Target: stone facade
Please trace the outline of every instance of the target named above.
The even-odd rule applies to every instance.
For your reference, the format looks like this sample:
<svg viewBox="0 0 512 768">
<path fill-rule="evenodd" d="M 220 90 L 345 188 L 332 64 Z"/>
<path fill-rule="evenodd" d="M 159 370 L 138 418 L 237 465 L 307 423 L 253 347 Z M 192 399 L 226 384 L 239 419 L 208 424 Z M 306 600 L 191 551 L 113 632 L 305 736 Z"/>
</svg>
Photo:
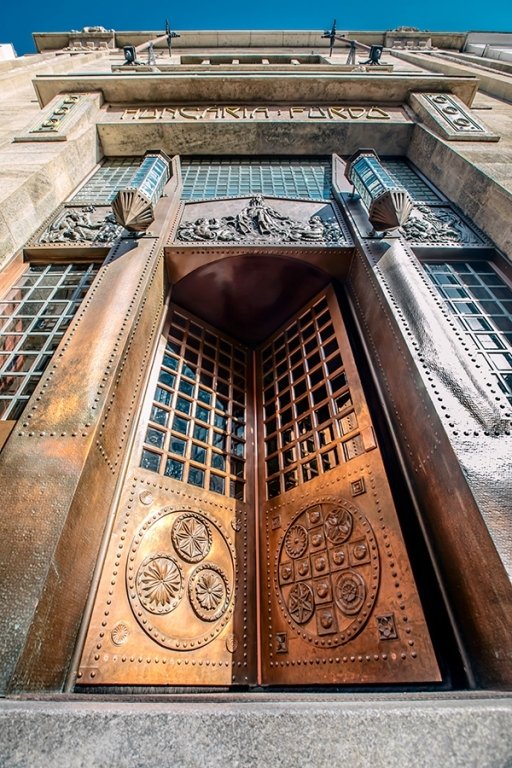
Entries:
<svg viewBox="0 0 512 768">
<path fill-rule="evenodd" d="M 186 302 L 212 326 L 220 283 L 231 307 L 263 293 L 258 319 L 275 314 L 275 328 L 329 282 L 336 287 L 383 453 L 409 556 L 439 664 L 440 680 L 430 682 L 435 696 L 457 696 L 457 703 L 437 705 L 411 692 L 411 734 L 439 727 L 440 711 L 454 723 L 453 739 L 465 760 L 457 763 L 436 751 L 433 764 L 490 764 L 492 722 L 502 764 L 512 753 L 506 727 L 512 684 L 512 129 L 512 74 L 505 63 L 477 65 L 463 52 L 466 34 L 426 33 L 404 27 L 390 32 L 348 32 L 329 55 L 328 41 L 315 32 L 187 32 L 172 40 L 171 54 L 160 34 L 87 28 L 80 32 L 35 34 L 38 55 L 0 62 L 3 123 L 0 129 L 0 300 L 5 328 L 0 351 L 0 398 L 17 397 L 21 408 L 0 422 L 0 480 L 4 501 L 0 524 L 0 691 L 6 695 L 104 693 L 81 658 L 108 552 L 123 537 L 119 511 L 152 504 L 151 473 L 134 469 L 134 452 L 142 445 L 147 406 L 169 299 Z M 216 191 L 186 198 L 186 163 L 229 163 L 234 156 L 241 165 L 285 159 L 292 164 L 328 157 L 330 191 L 314 200 L 308 190 L 278 193 L 241 185 L 237 192 Z M 25 319 L 7 327 L 7 315 L 22 303 L 26 286 L 51 264 L 93 267 L 94 283 L 75 301 L 65 334 L 50 329 L 42 347 L 41 331 Z M 376 235 L 363 203 L 345 176 L 347 159 L 361 148 L 372 148 L 412 197 L 412 213 L 403 228 Z M 110 205 L 118 187 L 103 169 L 137 168 L 147 150 L 163 151 L 170 160 L 170 179 L 154 208 L 154 220 L 143 232 L 130 232 L 118 223 Z M 352 700 L 310 704 L 334 729 L 347 715 L 360 728 L 358 708 L 367 707 L 365 718 L 404 719 L 403 703 L 370 703 L 367 686 Z M 270 697 L 260 710 L 249 692 L 247 720 L 272 731 L 278 717 L 294 719 L 306 735 L 299 710 L 285 711 L 283 701 Z M 130 628 L 121 622 L 110 628 L 107 610 L 97 656 L 120 654 Z M 10 703 L 2 714 L 39 737 L 37 706 Z M 392 612 L 378 616 L 379 653 L 400 636 Z M 207 713 L 216 727 L 236 728 L 240 702 L 227 698 L 222 713 Z M 70 705 L 66 715 L 52 702 L 41 707 L 41 718 L 79 720 L 88 703 Z M 48 282 L 28 302 L 49 302 L 51 279 L 75 286 L 68 271 L 56 279 L 49 271 Z M 468 749 L 460 731 L 472 720 L 481 730 L 480 746 Z M 376 448 L 371 425 L 349 449 L 369 453 Z M 210 621 L 215 603 L 194 593 L 191 606 Z M 117 694 L 137 692 L 141 678 L 123 674 Z M 26 361 L 36 357 L 47 367 L 20 383 Z M 100 178 L 113 195 L 99 199 L 84 182 Z M 452 294 L 431 278 L 436 265 L 445 265 Z M 386 45 L 379 66 L 366 63 L 370 45 Z M 186 734 L 178 745 L 184 765 L 193 764 Z M 240 335 L 255 322 L 236 306 Z M 27 764 L 22 747 L 6 756 L 6 764 Z M 286 747 L 304 761 L 310 739 Z M 389 748 L 397 733 L 385 728 L 374 737 Z M 13 344 L 32 344 L 14 369 Z M 237 538 L 246 511 L 240 504 L 231 525 Z M 126 64 L 122 47 L 136 45 L 138 63 Z M 288 653 L 288 634 L 280 632 L 275 653 Z M 187 701 L 176 702 L 174 724 L 187 715 Z M 347 62 L 349 40 L 358 40 L 355 64 Z M 91 739 L 102 708 L 91 703 Z M 218 312 L 219 323 L 233 332 L 238 322 Z M 219 567 L 210 574 L 232 599 Z M 152 716 L 155 729 L 170 715 L 156 708 Z M 171 673 L 164 683 L 151 692 L 169 692 L 175 683 Z M 475 276 L 473 284 L 459 277 L 462 263 Z M 463 319 L 479 309 L 480 330 Z M 343 685 L 343 679 L 323 675 L 317 683 Z M 238 659 L 235 639 L 224 640 L 229 654 Z M 353 496 L 366 492 L 364 481 L 352 482 Z M 466 309 L 457 303 L 478 282 Z M 112 723 L 120 715 L 114 704 L 106 704 Z M 327 749 L 315 764 L 328 764 L 333 752 Z M 281 286 L 294 285 L 295 303 Z M 468 688 L 486 692 L 464 700 Z M 218 751 L 215 761 L 235 759 Z M 498 274 L 497 283 L 477 276 Z M 390 762 L 373 754 L 375 765 Z M 229 735 L 224 750 L 235 750 Z"/>
</svg>

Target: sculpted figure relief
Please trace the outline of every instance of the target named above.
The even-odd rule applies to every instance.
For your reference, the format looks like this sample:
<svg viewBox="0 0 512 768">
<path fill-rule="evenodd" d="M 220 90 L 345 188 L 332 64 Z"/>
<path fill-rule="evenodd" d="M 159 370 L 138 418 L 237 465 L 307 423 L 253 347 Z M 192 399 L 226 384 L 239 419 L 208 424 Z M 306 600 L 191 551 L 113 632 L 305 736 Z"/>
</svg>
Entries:
<svg viewBox="0 0 512 768">
<path fill-rule="evenodd" d="M 425 205 L 416 205 L 409 219 L 403 227 L 403 231 L 407 240 L 414 242 L 449 243 L 469 245 L 480 244 L 481 240 L 464 222 L 455 212 L 448 208 L 432 207 Z"/>
<path fill-rule="evenodd" d="M 91 214 L 96 210 L 92 205 L 81 208 L 74 208 L 66 209 L 46 230 L 40 238 L 41 243 L 67 243 L 74 242 L 107 243 L 112 241 L 121 235 L 123 228 L 116 223 L 114 216 L 110 213 L 98 221 L 94 221 Z"/>
<path fill-rule="evenodd" d="M 344 242 L 344 236 L 335 218 L 325 219 L 318 215 L 314 215 L 306 222 L 298 222 L 276 210 L 267 204 L 261 194 L 250 198 L 249 204 L 234 216 L 228 216 L 221 218 L 200 218 L 193 222 L 185 222 L 178 228 L 177 239 L 184 241 L 200 241 L 225 242 L 278 240 L 287 242 L 335 243 Z"/>
</svg>

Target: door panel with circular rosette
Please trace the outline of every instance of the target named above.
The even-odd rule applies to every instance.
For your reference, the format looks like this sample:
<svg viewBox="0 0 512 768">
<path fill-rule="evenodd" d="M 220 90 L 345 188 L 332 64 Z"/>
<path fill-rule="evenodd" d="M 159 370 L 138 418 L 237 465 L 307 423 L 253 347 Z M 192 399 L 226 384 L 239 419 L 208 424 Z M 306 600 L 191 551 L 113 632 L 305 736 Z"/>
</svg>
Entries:
<svg viewBox="0 0 512 768">
<path fill-rule="evenodd" d="M 439 681 L 440 677 L 361 385 L 334 293 L 329 289 L 318 296 L 256 351 L 248 349 L 175 306 L 171 310 L 149 381 L 98 584 L 78 674 L 77 685 L 186 686 L 419 683 Z"/>
<path fill-rule="evenodd" d="M 259 452 L 265 465 L 259 471 L 260 522 L 259 526 L 261 587 L 261 680 L 267 684 L 378 684 L 435 682 L 441 679 L 399 526 L 385 471 L 343 321 L 332 289 L 317 297 L 259 350 Z"/>
<path fill-rule="evenodd" d="M 79 685 L 183 686 L 227 686 L 253 683 L 257 677 L 254 519 L 254 448 L 252 394 L 252 352 L 201 323 L 184 311 L 172 307 L 148 386 L 128 472 L 117 510 L 92 613 L 77 680 Z"/>
</svg>

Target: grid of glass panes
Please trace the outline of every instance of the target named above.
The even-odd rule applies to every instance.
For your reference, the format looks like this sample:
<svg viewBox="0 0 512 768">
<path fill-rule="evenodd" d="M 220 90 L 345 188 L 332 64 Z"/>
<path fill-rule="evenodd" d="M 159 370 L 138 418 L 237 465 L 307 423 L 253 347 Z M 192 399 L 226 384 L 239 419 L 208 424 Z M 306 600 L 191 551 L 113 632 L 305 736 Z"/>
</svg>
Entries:
<svg viewBox="0 0 512 768">
<path fill-rule="evenodd" d="M 262 350 L 263 408 L 267 497 L 272 498 L 310 480 L 359 455 L 364 452 L 340 350 L 326 299 L 322 298 L 294 321 L 267 346 Z"/>
<path fill-rule="evenodd" d="M 328 199 L 332 197 L 331 182 L 331 160 L 324 158 L 303 158 L 297 159 L 275 158 L 228 158 L 224 159 L 205 158 L 189 160 L 185 159 L 181 162 L 183 183 L 182 200 L 195 200 L 260 194 L 287 198 Z"/>
<path fill-rule="evenodd" d="M 30 265 L 0 301 L 0 419 L 17 419 L 21 414 L 86 293 L 99 269 L 99 265 Z"/>
<path fill-rule="evenodd" d="M 471 337 L 477 346 L 482 363 L 494 376 L 499 387 L 512 404 L 512 290 L 497 273 L 489 262 L 476 261 L 471 262 L 428 263 L 423 266 L 449 311 L 457 317 L 457 321 L 462 330 Z"/>
<path fill-rule="evenodd" d="M 133 177 L 139 168 L 143 158 L 135 157 L 126 157 L 124 158 L 114 158 L 106 159 L 103 163 L 71 199 L 76 203 L 104 205 L 111 203 L 120 189 L 128 187 Z"/>
<path fill-rule="evenodd" d="M 419 203 L 424 203 L 433 205 L 443 203 L 442 199 L 413 168 L 407 161 L 403 159 L 381 158 L 381 163 L 386 170 L 395 178 L 399 185 L 403 186 L 409 193 L 413 201 Z"/>
<path fill-rule="evenodd" d="M 206 329 L 192 317 L 180 309 L 172 308 L 169 334 L 154 395 L 140 463 L 141 467 L 189 484 L 241 500 L 245 498 L 246 466 L 246 398 L 247 352 L 243 347 Z"/>
</svg>

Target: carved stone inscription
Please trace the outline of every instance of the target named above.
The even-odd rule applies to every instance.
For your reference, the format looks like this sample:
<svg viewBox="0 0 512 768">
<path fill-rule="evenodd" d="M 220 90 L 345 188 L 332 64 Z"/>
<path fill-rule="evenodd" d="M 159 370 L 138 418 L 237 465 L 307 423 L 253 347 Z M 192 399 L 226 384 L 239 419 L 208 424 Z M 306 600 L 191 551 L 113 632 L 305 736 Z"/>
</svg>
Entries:
<svg viewBox="0 0 512 768">
<path fill-rule="evenodd" d="M 291 523 L 281 540 L 275 577 L 279 605 L 288 621 L 302 637 L 317 646 L 330 647 L 346 643 L 360 632 L 368 620 L 376 600 L 380 576 L 379 558 L 376 540 L 369 522 L 355 506 L 346 500 L 311 505 L 301 512 Z"/>
<path fill-rule="evenodd" d="M 201 217 L 193 221 L 182 222 L 177 232 L 176 239 L 184 242 L 223 243 L 231 242 L 262 243 L 294 243 L 322 245 L 339 245 L 347 242 L 338 222 L 334 217 L 325 213 L 317 213 L 305 221 L 295 220 L 285 213 L 282 213 L 268 203 L 260 194 L 251 198 L 248 203 L 235 214 L 218 218 Z"/>
<path fill-rule="evenodd" d="M 140 122 L 149 121 L 171 122 L 196 121 L 273 121 L 291 120 L 296 121 L 351 121 L 370 122 L 381 121 L 408 122 L 408 118 L 402 107 L 391 107 L 347 105 L 269 105 L 200 105 L 130 107 L 123 110 L 119 116 L 119 120 Z M 110 106 L 108 110 L 110 114 L 119 112 L 119 108 Z"/>
</svg>

